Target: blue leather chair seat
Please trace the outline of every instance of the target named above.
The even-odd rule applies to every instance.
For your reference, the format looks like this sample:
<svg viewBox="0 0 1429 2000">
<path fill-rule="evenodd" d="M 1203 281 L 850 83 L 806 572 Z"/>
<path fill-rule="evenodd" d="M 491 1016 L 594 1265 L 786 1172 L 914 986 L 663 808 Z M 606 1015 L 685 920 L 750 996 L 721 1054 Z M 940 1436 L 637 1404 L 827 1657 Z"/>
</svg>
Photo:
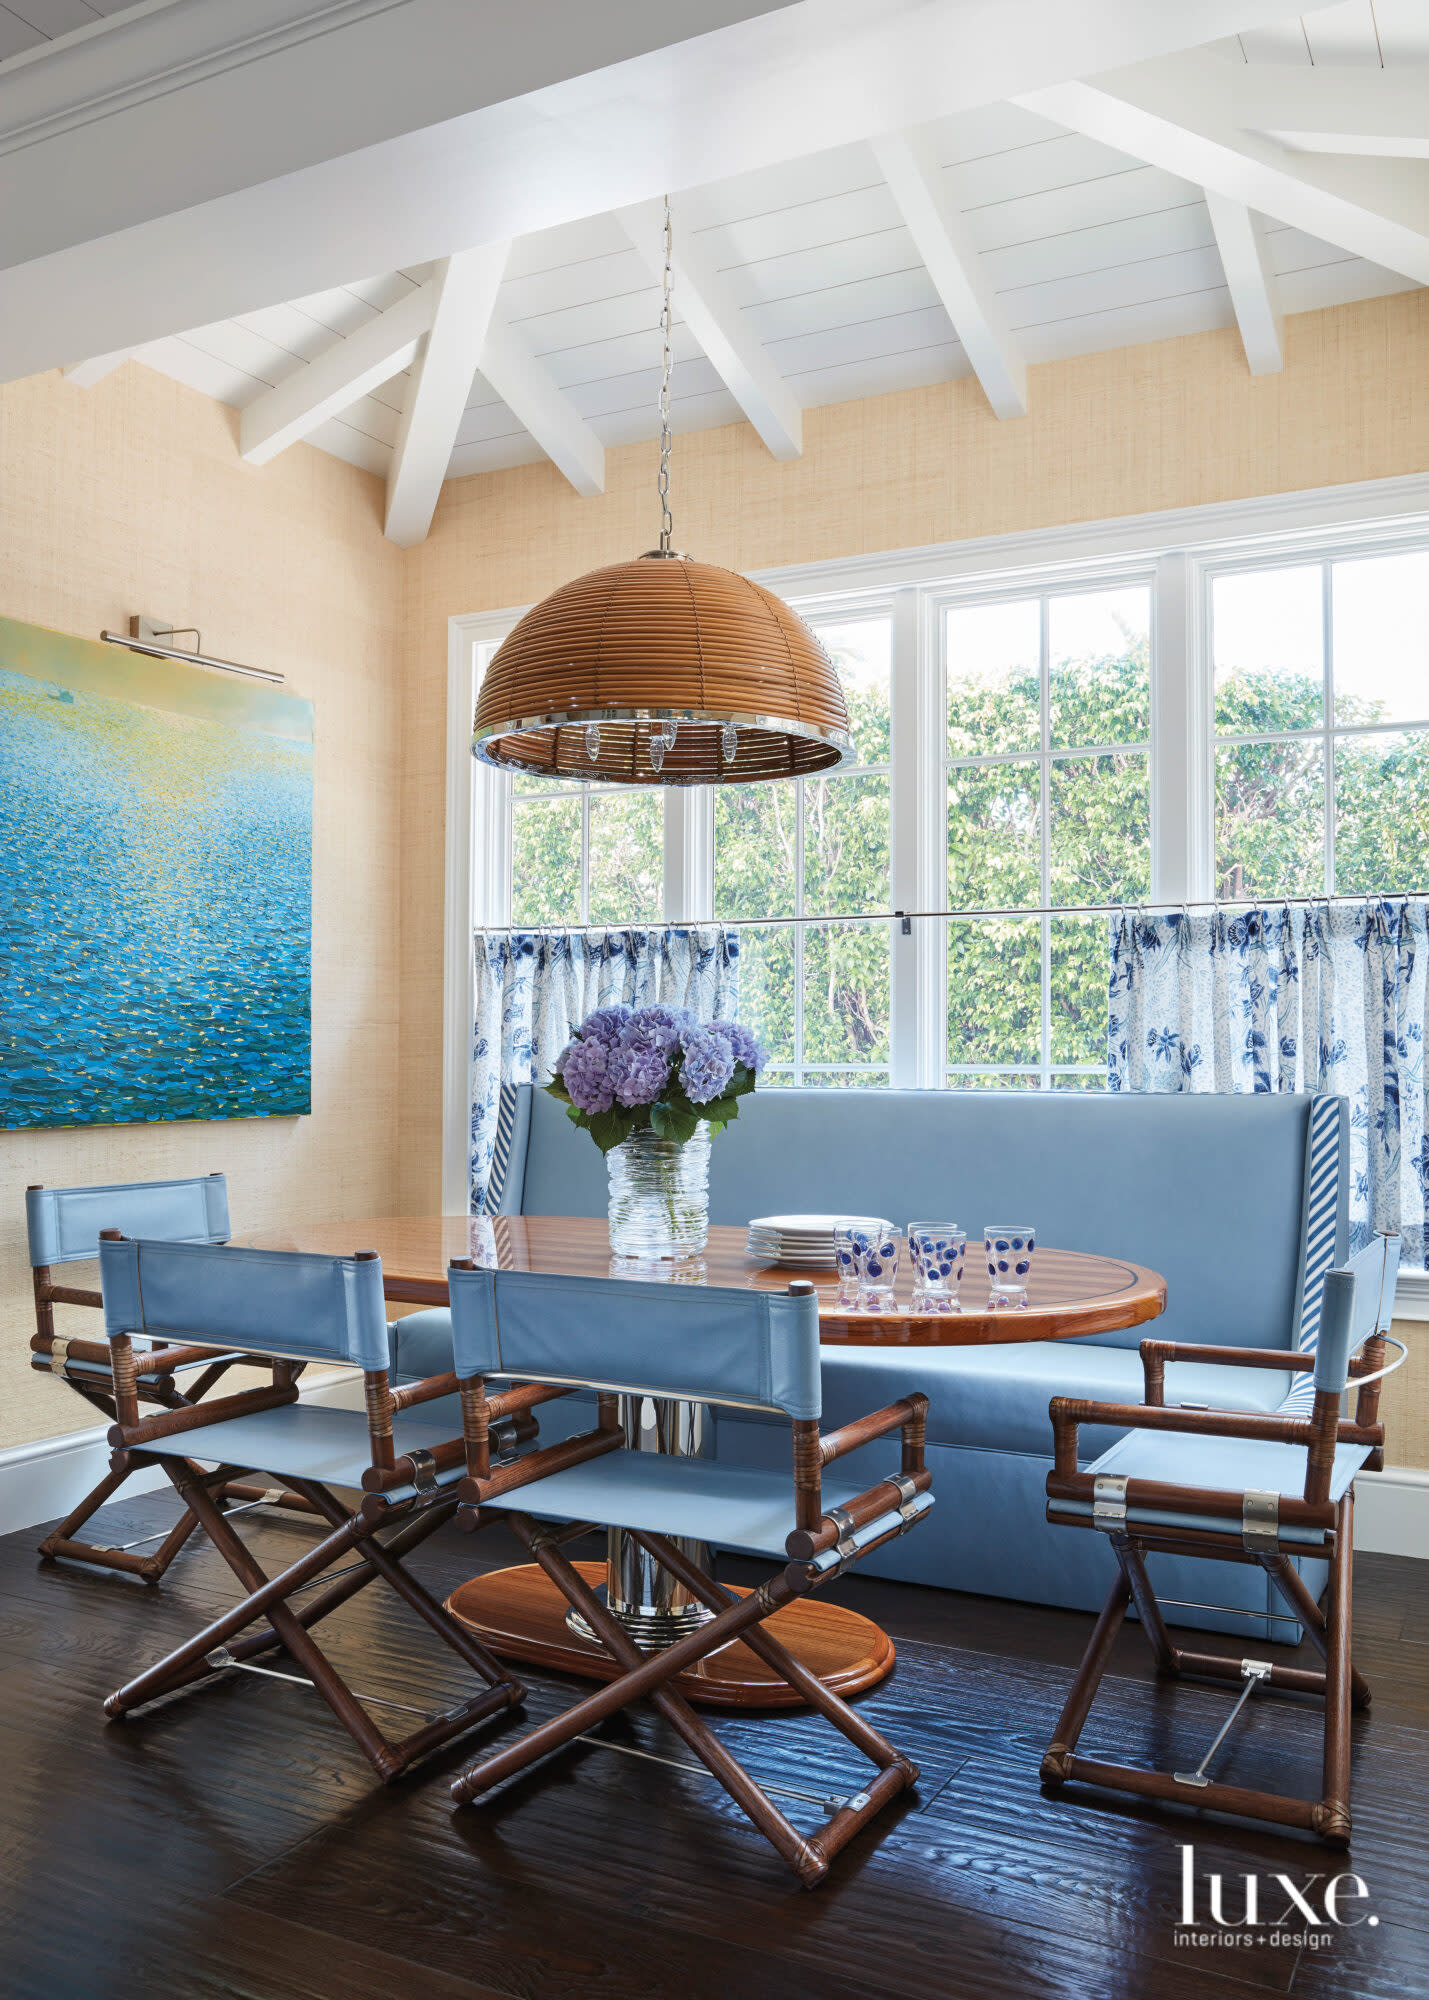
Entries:
<svg viewBox="0 0 1429 2000">
<path fill-rule="evenodd" d="M 1130 1431 L 1089 1467 L 1090 1472 L 1235 1493 L 1250 1491 L 1277 1492 L 1292 1499 L 1304 1497 L 1307 1447 L 1264 1440 L 1235 1439 L 1166 1432 Z M 1128 1505 L 1128 1520 L 1139 1525 L 1189 1525 L 1224 1533 L 1229 1525 L 1224 1518 Z M 1337 1446 L 1331 1481 L 1330 1500 L 1339 1501 L 1370 1454 L 1369 1448 L 1345 1444 Z M 1324 1530 L 1286 1525 L 1280 1529 L 1281 1540 L 1309 1547 L 1324 1547 Z M 1090 1518 L 1093 1504 L 1084 1501 L 1052 1502 L 1057 1510 Z"/>
<path fill-rule="evenodd" d="M 786 1537 L 796 1525 L 792 1465 L 778 1472 L 713 1460 L 617 1450 L 557 1472 L 487 1504 L 562 1521 L 591 1520 L 610 1525 L 717 1542 L 719 1546 L 784 1558 Z M 860 1483 L 825 1479 L 822 1488 L 825 1507 L 847 1503 L 863 1489 Z"/>
<path fill-rule="evenodd" d="M 304 1477 L 328 1485 L 358 1490 L 373 1458 L 365 1413 L 314 1404 L 295 1403 L 151 1440 L 144 1449 L 159 1455 L 199 1456 L 205 1461 Z M 462 1435 L 460 1399 L 454 1394 L 397 1414 L 393 1421 L 394 1450 L 398 1458 L 413 1448 L 428 1449 Z M 438 1485 L 446 1485 L 464 1476 L 465 1462 L 436 1475 Z M 390 1488 L 386 1497 L 393 1501 L 412 1496 L 414 1487 Z"/>
</svg>

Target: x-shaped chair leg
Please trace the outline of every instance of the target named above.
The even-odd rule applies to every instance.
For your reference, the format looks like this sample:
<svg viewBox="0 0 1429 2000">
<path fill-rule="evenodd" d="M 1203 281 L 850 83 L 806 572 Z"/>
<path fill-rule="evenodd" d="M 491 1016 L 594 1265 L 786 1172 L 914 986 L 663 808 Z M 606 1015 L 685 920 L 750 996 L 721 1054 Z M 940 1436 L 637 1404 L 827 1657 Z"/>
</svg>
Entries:
<svg viewBox="0 0 1429 2000">
<path fill-rule="evenodd" d="M 455 1496 L 428 1505 L 385 1547 L 375 1539 L 375 1523 L 349 1511 L 317 1482 L 294 1480 L 287 1482 L 332 1523 L 332 1532 L 280 1575 L 270 1579 L 231 1527 L 209 1489 L 233 1478 L 228 1466 L 206 1476 L 165 1462 L 165 1471 L 249 1594 L 240 1604 L 105 1700 L 106 1713 L 116 1720 L 151 1700 L 282 1644 L 385 1781 L 391 1781 L 422 1756 L 494 1712 L 519 1705 L 526 1691 L 474 1637 L 457 1625 L 406 1570 L 401 1559 L 455 1512 Z M 310 1627 L 380 1575 L 489 1683 L 487 1691 L 395 1743 L 388 1740 L 309 1634 Z M 333 1582 L 300 1612 L 285 1601 L 350 1549 L 367 1567 Z M 267 1621 L 245 1639 L 236 1637 L 259 1618 Z"/>
<path fill-rule="evenodd" d="M 698 1592 L 716 1613 L 712 1621 L 658 1655 L 646 1656 L 559 1549 L 559 1533 L 514 1512 L 507 1518 L 537 1561 L 626 1673 L 512 1746 L 467 1770 L 452 1786 L 453 1799 L 463 1804 L 571 1741 L 634 1700 L 646 1695 L 804 1882 L 810 1888 L 823 1879 L 835 1854 L 878 1812 L 917 1779 L 917 1768 L 820 1684 L 758 1625 L 798 1593 L 785 1571 L 746 1597 L 712 1596 L 702 1575 Z M 862 1749 L 879 1768 L 879 1776 L 810 1837 L 803 1837 L 689 1704 L 666 1683 L 738 1635 Z M 693 1588 L 682 1558 L 664 1537 L 644 1533 L 635 1538 L 667 1569 Z"/>
<path fill-rule="evenodd" d="M 1329 1616 L 1321 1612 L 1285 1554 L 1264 1553 L 1259 1558 L 1290 1609 L 1303 1619 L 1308 1634 L 1326 1662 L 1323 1671 L 1189 1650 L 1172 1645 L 1146 1573 L 1142 1548 L 1123 1534 L 1110 1537 L 1119 1566 L 1040 1769 L 1044 1784 L 1055 1787 L 1073 1779 L 1143 1796 L 1311 1830 L 1333 1846 L 1348 1846 L 1350 1831 L 1349 1721 L 1352 1706 L 1367 1707 L 1370 1691 L 1350 1660 L 1353 1491 L 1340 1502 L 1331 1566 Z M 1161 1672 L 1173 1676 L 1196 1675 L 1240 1684 L 1245 1694 L 1253 1684 L 1324 1696 L 1325 1718 L 1321 1798 L 1313 1801 L 1211 1781 L 1203 1776 L 1140 1770 L 1074 1754 L 1126 1612 L 1134 1602 Z M 1189 1542 L 1179 1552 L 1197 1553 Z"/>
<path fill-rule="evenodd" d="M 145 1583 L 156 1583 L 199 1524 L 196 1515 L 188 1508 L 151 1553 L 139 1554 L 136 1549 L 100 1545 L 76 1539 L 79 1529 L 96 1513 L 131 1475 L 132 1468 L 126 1461 L 111 1470 L 66 1518 L 39 1544 L 39 1554 L 46 1559 L 65 1558 L 139 1576 Z"/>
</svg>

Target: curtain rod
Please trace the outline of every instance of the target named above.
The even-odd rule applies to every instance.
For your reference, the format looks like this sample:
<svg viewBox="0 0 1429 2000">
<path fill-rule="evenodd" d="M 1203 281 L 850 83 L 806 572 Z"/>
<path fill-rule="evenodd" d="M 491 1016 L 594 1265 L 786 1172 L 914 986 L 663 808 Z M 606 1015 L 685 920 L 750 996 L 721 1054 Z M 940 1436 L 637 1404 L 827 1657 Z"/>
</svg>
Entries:
<svg viewBox="0 0 1429 2000">
<path fill-rule="evenodd" d="M 550 934 L 711 927 L 727 929 L 786 928 L 794 925 L 875 924 L 899 920 L 908 936 L 914 919 L 1021 919 L 1037 917 L 1112 916 L 1188 913 L 1194 910 L 1238 910 L 1298 907 L 1319 904 L 1360 904 L 1418 900 L 1410 891 L 1388 896 L 1347 895 L 1285 896 L 1234 900 L 1200 899 L 1093 905 L 1058 905 L 820 914 L 795 917 L 661 919 L 648 922 L 571 923 L 554 921 L 513 924 L 477 924 L 472 927 L 475 935 Z"/>
</svg>

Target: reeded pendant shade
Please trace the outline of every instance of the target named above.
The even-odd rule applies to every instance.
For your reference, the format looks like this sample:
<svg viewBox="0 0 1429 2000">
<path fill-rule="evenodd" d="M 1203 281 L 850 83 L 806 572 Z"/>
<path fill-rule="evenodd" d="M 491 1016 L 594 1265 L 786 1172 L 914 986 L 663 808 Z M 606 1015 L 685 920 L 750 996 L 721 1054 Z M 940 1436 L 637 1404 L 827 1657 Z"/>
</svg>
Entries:
<svg viewBox="0 0 1429 2000">
<path fill-rule="evenodd" d="M 809 627 L 773 594 L 738 573 L 659 550 L 588 573 L 555 590 L 520 621 L 491 660 L 481 686 L 474 722 L 473 754 L 501 768 L 561 779 L 650 786 L 756 782 L 829 771 L 854 759 L 845 698 L 833 665 Z"/>
</svg>

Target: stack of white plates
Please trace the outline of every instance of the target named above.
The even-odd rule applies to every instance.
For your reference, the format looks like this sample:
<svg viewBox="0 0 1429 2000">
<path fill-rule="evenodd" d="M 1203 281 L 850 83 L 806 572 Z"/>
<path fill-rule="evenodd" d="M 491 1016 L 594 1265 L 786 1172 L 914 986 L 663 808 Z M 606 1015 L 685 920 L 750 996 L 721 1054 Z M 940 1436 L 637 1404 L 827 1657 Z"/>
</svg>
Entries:
<svg viewBox="0 0 1429 2000">
<path fill-rule="evenodd" d="M 769 1216 L 753 1219 L 749 1225 L 747 1251 L 764 1262 L 804 1268 L 832 1268 L 835 1262 L 833 1235 L 836 1224 L 845 1221 L 855 1221 L 875 1232 L 884 1226 L 881 1219 L 803 1214 Z"/>
</svg>

